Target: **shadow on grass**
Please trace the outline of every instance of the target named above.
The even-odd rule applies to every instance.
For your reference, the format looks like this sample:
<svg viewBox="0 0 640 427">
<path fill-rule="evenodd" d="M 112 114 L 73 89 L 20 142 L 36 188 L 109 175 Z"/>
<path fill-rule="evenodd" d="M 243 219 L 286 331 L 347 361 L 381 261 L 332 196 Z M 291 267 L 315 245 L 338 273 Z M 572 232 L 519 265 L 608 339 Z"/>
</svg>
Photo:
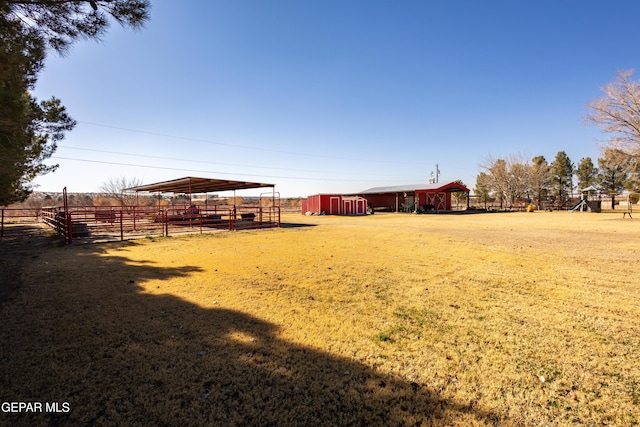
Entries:
<svg viewBox="0 0 640 427">
<path fill-rule="evenodd" d="M 442 398 L 427 384 L 415 383 L 380 373 L 360 363 L 281 340 L 277 326 L 243 313 L 226 309 L 204 309 L 171 295 L 161 294 L 161 281 L 156 293 L 144 293 L 138 284 L 150 279 L 164 280 L 181 278 L 189 287 L 189 276 L 200 268 L 192 266 L 158 267 L 153 261 L 135 262 L 125 256 L 107 256 L 103 248 L 116 246 L 124 254 L 129 243 L 109 245 L 88 245 L 43 249 L 37 258 L 24 258 L 22 268 L 27 275 L 17 297 L 0 307 L 2 349 L 0 360 L 3 402 L 42 402 L 42 413 L 0 413 L 0 425 L 25 426 L 107 425 L 200 426 L 344 426 L 443 425 L 498 424 L 499 415 Z M 59 402 L 60 413 L 44 413 L 46 402 Z"/>
<path fill-rule="evenodd" d="M 281 222 L 281 227 L 279 228 L 297 228 L 314 227 L 318 225 L 316 224 L 296 223 L 289 222 Z"/>
<path fill-rule="evenodd" d="M 28 258 L 33 257 L 38 257 L 37 253 L 43 248 L 49 248 L 61 245 L 61 241 L 51 229 L 45 228 L 37 224 L 4 224 L 2 230 L 2 235 L 0 238 L 0 305 L 11 299 L 15 294 L 18 288 L 18 285 L 20 265 Z"/>
</svg>

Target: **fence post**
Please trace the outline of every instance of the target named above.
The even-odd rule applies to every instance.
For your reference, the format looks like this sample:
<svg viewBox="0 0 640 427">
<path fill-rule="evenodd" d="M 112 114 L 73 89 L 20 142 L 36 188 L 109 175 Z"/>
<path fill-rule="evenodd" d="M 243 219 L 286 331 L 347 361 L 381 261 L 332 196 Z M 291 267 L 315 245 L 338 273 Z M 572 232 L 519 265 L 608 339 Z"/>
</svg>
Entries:
<svg viewBox="0 0 640 427">
<path fill-rule="evenodd" d="M 163 216 L 165 232 L 165 237 L 168 237 L 169 235 L 169 227 L 168 214 L 168 210 L 166 210 L 163 212 L 164 218 Z"/>
<path fill-rule="evenodd" d="M 3 237 L 4 233 L 4 221 L 5 211 L 3 207 L 2 210 L 0 224 L 0 237 Z"/>
<path fill-rule="evenodd" d="M 66 212 L 65 210 L 65 219 L 66 223 L 65 228 L 65 240 L 66 244 L 71 244 L 73 239 L 73 226 L 72 217 L 71 213 L 67 210 Z"/>
<path fill-rule="evenodd" d="M 123 211 L 121 208 L 120 213 L 120 233 L 121 241 L 125 240 L 124 239 L 123 232 Z"/>
</svg>

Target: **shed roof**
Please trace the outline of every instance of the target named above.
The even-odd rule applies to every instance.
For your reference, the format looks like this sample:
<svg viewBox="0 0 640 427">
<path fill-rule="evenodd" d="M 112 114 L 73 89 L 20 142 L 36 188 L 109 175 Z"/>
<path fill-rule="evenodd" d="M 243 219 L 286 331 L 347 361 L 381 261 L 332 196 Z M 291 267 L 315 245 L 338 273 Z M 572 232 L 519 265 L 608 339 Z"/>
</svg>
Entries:
<svg viewBox="0 0 640 427">
<path fill-rule="evenodd" d="M 470 190 L 466 187 L 456 182 L 451 182 L 443 184 L 441 183 L 427 184 L 414 184 L 394 186 L 376 187 L 362 191 L 356 194 L 360 195 L 365 194 L 375 194 L 394 193 L 409 192 L 424 191 L 435 192 L 444 190 L 469 192 Z"/>
<path fill-rule="evenodd" d="M 185 177 L 183 178 L 150 184 L 129 188 L 126 190 L 137 191 L 172 193 L 182 193 L 186 194 L 203 193 L 257 188 L 272 187 L 276 186 L 273 184 L 257 183 L 251 182 L 227 180 L 192 177 Z"/>
</svg>

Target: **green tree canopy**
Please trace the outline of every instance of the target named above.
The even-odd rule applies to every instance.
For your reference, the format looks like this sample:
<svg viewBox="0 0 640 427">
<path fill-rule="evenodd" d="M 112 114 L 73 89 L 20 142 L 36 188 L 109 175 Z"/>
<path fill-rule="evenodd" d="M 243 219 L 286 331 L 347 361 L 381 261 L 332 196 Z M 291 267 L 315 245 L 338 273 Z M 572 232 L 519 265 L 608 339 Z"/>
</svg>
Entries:
<svg viewBox="0 0 640 427">
<path fill-rule="evenodd" d="M 476 178 L 476 184 L 474 190 L 475 195 L 476 195 L 481 203 L 483 203 L 485 208 L 487 207 L 487 203 L 492 202 L 496 199 L 492 197 L 491 179 L 489 175 L 484 172 L 480 172 Z"/>
<path fill-rule="evenodd" d="M 81 0 L 6 0 L 3 13 L 6 17 L 31 29 L 35 36 L 41 40 L 48 46 L 59 52 L 65 52 L 77 39 L 100 39 L 106 32 L 110 25 L 110 17 L 124 26 L 136 29 L 142 28 L 149 18 L 150 4 L 149 0 L 97 0 L 93 1 Z"/>
<path fill-rule="evenodd" d="M 564 206 L 572 194 L 573 190 L 573 180 L 574 166 L 568 156 L 564 151 L 559 151 L 550 166 L 550 185 L 551 195 L 555 197 L 557 202 L 560 206 Z"/>
<path fill-rule="evenodd" d="M 596 183 L 598 170 L 593 163 L 590 157 L 586 157 L 581 159 L 576 170 L 577 183 L 578 189 L 583 189 L 591 186 Z"/>
<path fill-rule="evenodd" d="M 57 166 L 47 166 L 42 163 L 56 150 L 56 143 L 64 137 L 64 133 L 74 127 L 75 123 L 68 115 L 58 99 L 52 98 L 46 101 L 39 102 L 29 94 L 36 81 L 38 73 L 43 67 L 45 53 L 43 40 L 35 36 L 35 32 L 12 20 L 6 20 L 4 14 L 0 19 L 0 189 L 0 206 L 25 199 L 31 191 L 30 182 L 38 175 L 53 171 Z"/>
<path fill-rule="evenodd" d="M 109 26 L 108 16 L 125 25 L 138 28 L 148 19 L 149 0 L 106 0 L 94 1 L 66 0 L 62 1 L 46 0 L 0 1 L 0 206 L 26 199 L 31 191 L 31 182 L 36 176 L 52 172 L 58 165 L 46 165 L 42 163 L 55 152 L 58 142 L 75 126 L 75 122 L 67 113 L 60 101 L 54 97 L 44 101 L 38 101 L 30 94 L 44 65 L 47 49 L 51 48 L 59 52 L 65 52 L 73 42 L 80 38 L 99 39 Z"/>
</svg>

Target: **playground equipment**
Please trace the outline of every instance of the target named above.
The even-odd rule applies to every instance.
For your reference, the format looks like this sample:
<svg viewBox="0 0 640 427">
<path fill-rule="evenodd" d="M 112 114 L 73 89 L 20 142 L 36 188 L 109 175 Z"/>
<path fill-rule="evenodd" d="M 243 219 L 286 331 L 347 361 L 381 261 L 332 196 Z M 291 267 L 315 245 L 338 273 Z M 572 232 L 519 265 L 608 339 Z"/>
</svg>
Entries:
<svg viewBox="0 0 640 427">
<path fill-rule="evenodd" d="M 586 188 L 581 190 L 582 196 L 581 200 L 572 207 L 568 212 L 583 211 L 595 212 L 597 213 L 601 212 L 601 200 L 596 197 L 598 189 L 592 186 Z"/>
<path fill-rule="evenodd" d="M 586 200 L 582 199 L 570 209 L 567 211 L 571 213 L 577 210 L 586 204 Z"/>
</svg>

